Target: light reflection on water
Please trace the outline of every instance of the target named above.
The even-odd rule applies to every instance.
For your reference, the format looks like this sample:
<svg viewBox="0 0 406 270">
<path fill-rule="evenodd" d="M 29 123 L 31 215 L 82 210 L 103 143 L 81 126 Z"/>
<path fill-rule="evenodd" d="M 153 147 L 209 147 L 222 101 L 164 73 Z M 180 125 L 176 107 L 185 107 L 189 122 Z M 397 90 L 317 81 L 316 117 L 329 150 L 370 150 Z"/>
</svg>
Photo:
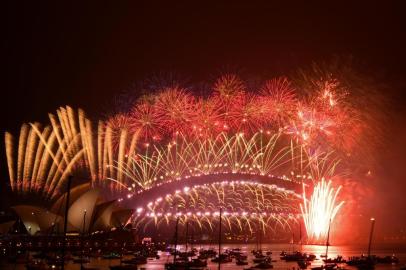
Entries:
<svg viewBox="0 0 406 270">
<path fill-rule="evenodd" d="M 293 245 L 285 244 L 263 244 L 261 248 L 265 251 L 273 251 L 272 259 L 277 261 L 273 263 L 274 269 L 281 270 L 292 270 L 298 267 L 296 262 L 289 262 L 281 261 L 279 257 L 280 252 L 283 251 L 291 252 L 293 249 L 300 250 L 300 246 L 291 247 Z M 400 246 L 388 245 L 386 246 L 378 246 L 373 249 L 373 254 L 380 256 L 386 256 L 394 254 L 401 260 L 400 264 L 395 266 L 389 265 L 377 265 L 376 270 L 397 270 L 406 263 L 406 245 Z M 366 246 L 330 246 L 328 251 L 329 257 L 335 257 L 338 255 L 342 255 L 346 259 L 350 256 L 358 256 L 366 252 Z M 229 270 L 234 269 L 243 269 L 253 265 L 251 250 L 257 247 L 253 244 L 229 244 L 221 246 L 225 249 L 239 248 L 248 255 L 249 266 L 236 266 L 235 262 L 224 264 L 222 264 L 221 269 Z M 173 257 L 165 252 L 160 253 L 161 258 L 158 260 L 150 260 L 147 265 L 143 265 L 139 266 L 139 269 L 164 269 L 164 264 L 171 261 Z M 308 253 L 313 253 L 320 259 L 313 262 L 312 266 L 321 265 L 320 255 L 325 254 L 326 250 L 325 246 L 309 245 L 303 245 L 302 250 Z M 88 267 L 96 267 L 102 270 L 109 270 L 109 265 L 116 265 L 120 263 L 120 260 L 107 260 L 99 258 L 97 259 L 91 259 L 90 264 L 87 264 Z M 2 269 L 7 270 L 15 269 L 16 270 L 21 270 L 26 269 L 24 265 L 7 265 L 2 267 Z M 80 270 L 80 265 L 78 264 L 69 263 L 65 269 L 68 270 Z M 196 249 L 205 248 L 212 248 L 217 249 L 216 245 L 207 246 L 209 245 L 196 245 Z M 208 269 L 217 269 L 217 264 L 209 262 Z M 184 250 L 184 246 L 180 246 L 180 250 Z M 352 270 L 353 268 L 346 266 L 347 269 Z"/>
</svg>

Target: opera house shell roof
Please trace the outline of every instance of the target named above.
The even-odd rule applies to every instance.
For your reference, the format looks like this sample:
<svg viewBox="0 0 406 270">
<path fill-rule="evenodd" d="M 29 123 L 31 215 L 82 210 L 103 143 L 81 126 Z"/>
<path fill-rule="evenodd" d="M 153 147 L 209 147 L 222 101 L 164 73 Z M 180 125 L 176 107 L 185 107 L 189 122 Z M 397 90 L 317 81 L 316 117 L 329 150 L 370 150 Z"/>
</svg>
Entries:
<svg viewBox="0 0 406 270">
<path fill-rule="evenodd" d="M 71 189 L 70 193 L 67 229 L 70 232 L 83 232 L 88 233 L 96 231 L 104 231 L 115 227 L 124 226 L 128 223 L 133 213 L 132 209 L 124 209 L 117 206 L 115 200 L 111 201 L 104 201 L 100 195 L 100 191 L 90 187 L 90 184 L 83 184 Z M 59 232 L 63 232 L 64 214 L 66 203 L 66 192 L 54 203 L 50 209 L 43 208 L 29 205 L 19 205 L 12 207 L 20 219 L 23 223 L 25 228 L 30 235 L 34 235 L 38 233 Z M 0 225 L 1 233 L 6 233 L 12 226 L 13 222 L 8 222 Z"/>
</svg>

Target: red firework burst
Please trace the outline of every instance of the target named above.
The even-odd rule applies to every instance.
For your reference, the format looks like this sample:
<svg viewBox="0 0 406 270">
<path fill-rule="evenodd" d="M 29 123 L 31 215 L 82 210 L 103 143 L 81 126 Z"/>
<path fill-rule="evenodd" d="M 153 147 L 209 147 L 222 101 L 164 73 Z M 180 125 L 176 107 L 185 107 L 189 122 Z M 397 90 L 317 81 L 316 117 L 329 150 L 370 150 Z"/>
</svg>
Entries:
<svg viewBox="0 0 406 270">
<path fill-rule="evenodd" d="M 313 125 L 313 134 L 317 136 L 317 140 L 322 144 L 325 140 L 328 145 L 346 152 L 350 152 L 358 140 L 363 128 L 356 111 L 351 107 L 349 103 L 345 102 L 345 98 L 347 94 L 346 90 L 342 88 L 337 80 L 331 79 L 329 80 L 317 81 L 313 84 L 318 88 L 314 96 L 310 98 L 309 107 L 312 111 L 311 122 L 307 121 Z"/>
<path fill-rule="evenodd" d="M 217 133 L 228 129 L 220 106 L 218 106 L 214 100 L 210 99 L 206 100 L 200 98 L 196 103 L 196 112 L 195 117 L 192 124 L 192 129 L 194 134 L 200 137 L 206 137 L 217 134 Z"/>
<path fill-rule="evenodd" d="M 263 95 L 266 104 L 269 109 L 269 115 L 268 119 L 276 121 L 280 127 L 284 127 L 292 116 L 295 114 L 297 106 L 297 99 L 296 94 L 292 86 L 290 81 L 285 77 L 281 77 L 279 78 L 275 78 L 266 82 L 259 92 Z"/>
<path fill-rule="evenodd" d="M 269 108 L 262 97 L 250 94 L 245 94 L 238 99 L 238 102 L 234 102 L 230 108 L 227 120 L 231 128 L 238 131 L 242 131 L 250 133 L 254 133 L 266 127 L 267 118 L 269 115 Z"/>
<path fill-rule="evenodd" d="M 131 122 L 131 127 L 135 130 L 139 130 L 140 137 L 146 140 L 160 140 L 165 132 L 165 128 L 160 121 L 159 116 L 157 109 L 151 102 L 145 101 L 146 102 L 140 103 L 133 107 L 130 114 Z"/>
<path fill-rule="evenodd" d="M 191 124 L 194 117 L 196 113 L 195 106 L 195 101 L 194 97 L 183 89 L 178 87 L 174 87 L 172 88 L 168 88 L 161 92 L 157 97 L 155 105 L 156 109 L 156 114 L 160 120 L 160 124 L 166 128 L 172 134 L 176 133 L 180 133 L 187 134 L 191 132 Z"/>
<path fill-rule="evenodd" d="M 356 112 L 348 108 L 339 110 L 333 115 L 335 120 L 334 132 L 334 136 L 330 136 L 330 144 L 334 145 L 335 148 L 340 150 L 346 153 L 351 153 L 358 144 L 360 140 L 362 135 L 367 127 L 357 116 Z"/>
<path fill-rule="evenodd" d="M 233 74 L 227 74 L 219 78 L 215 83 L 213 87 L 214 93 L 213 97 L 220 106 L 223 106 L 226 112 L 232 104 L 240 99 L 244 96 L 245 90 L 245 86 L 243 82 L 240 78 Z"/>
<path fill-rule="evenodd" d="M 239 126 L 239 123 L 242 119 L 239 113 L 240 109 L 239 108 L 243 105 L 245 98 L 245 86 L 243 82 L 240 78 L 233 74 L 227 74 L 219 78 L 215 83 L 213 87 L 213 95 L 211 99 L 215 103 L 217 107 L 221 108 L 221 112 L 223 116 L 224 120 L 224 129 L 227 130 L 231 128 L 235 128 Z"/>
<path fill-rule="evenodd" d="M 233 97 L 237 96 L 245 91 L 246 89 L 244 82 L 237 76 L 233 74 L 227 74 L 222 76 L 215 82 L 215 83 L 213 88 L 216 95 L 218 95 L 225 98 L 229 97 Z"/>
</svg>

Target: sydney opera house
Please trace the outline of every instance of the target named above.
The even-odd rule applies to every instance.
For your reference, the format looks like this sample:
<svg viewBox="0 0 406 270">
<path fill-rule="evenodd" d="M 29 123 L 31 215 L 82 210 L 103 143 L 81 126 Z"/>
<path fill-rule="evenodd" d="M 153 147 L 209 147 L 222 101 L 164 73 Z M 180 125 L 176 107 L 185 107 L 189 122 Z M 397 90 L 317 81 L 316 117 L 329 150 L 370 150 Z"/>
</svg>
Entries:
<svg viewBox="0 0 406 270">
<path fill-rule="evenodd" d="M 126 226 L 134 210 L 119 207 L 116 200 L 105 201 L 101 195 L 100 190 L 92 188 L 89 183 L 74 187 L 71 189 L 70 194 L 67 219 L 67 232 L 76 233 L 91 233 L 99 231 L 108 231 L 114 228 Z M 18 219 L 0 224 L 0 233 L 3 234 L 10 232 L 17 222 L 21 222 L 24 228 L 29 235 L 38 235 L 58 233 L 62 233 L 64 225 L 64 218 L 66 206 L 66 201 L 67 193 L 60 196 L 49 209 L 44 208 L 31 205 L 19 205 L 12 207 Z"/>
</svg>

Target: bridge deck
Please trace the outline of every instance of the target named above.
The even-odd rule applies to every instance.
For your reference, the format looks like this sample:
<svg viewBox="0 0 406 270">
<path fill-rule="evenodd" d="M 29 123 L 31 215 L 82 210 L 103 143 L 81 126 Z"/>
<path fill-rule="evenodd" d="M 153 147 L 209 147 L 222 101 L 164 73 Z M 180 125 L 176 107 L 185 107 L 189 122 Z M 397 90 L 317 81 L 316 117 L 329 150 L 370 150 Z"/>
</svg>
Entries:
<svg viewBox="0 0 406 270">
<path fill-rule="evenodd" d="M 222 174 L 216 174 L 196 176 L 191 176 L 188 178 L 184 178 L 180 180 L 164 183 L 162 185 L 153 187 L 138 194 L 135 194 L 132 199 L 133 205 L 142 206 L 140 202 L 145 204 L 167 194 L 173 194 L 176 190 L 180 190 L 187 186 L 188 187 L 192 187 L 198 185 L 210 184 L 218 182 L 229 181 L 240 181 L 253 182 L 272 185 L 273 184 L 281 188 L 285 188 L 286 190 L 290 190 L 300 195 L 302 191 L 302 183 L 298 181 L 293 181 L 288 179 L 284 179 L 274 176 L 251 174 L 242 174 L 224 173 Z"/>
</svg>

